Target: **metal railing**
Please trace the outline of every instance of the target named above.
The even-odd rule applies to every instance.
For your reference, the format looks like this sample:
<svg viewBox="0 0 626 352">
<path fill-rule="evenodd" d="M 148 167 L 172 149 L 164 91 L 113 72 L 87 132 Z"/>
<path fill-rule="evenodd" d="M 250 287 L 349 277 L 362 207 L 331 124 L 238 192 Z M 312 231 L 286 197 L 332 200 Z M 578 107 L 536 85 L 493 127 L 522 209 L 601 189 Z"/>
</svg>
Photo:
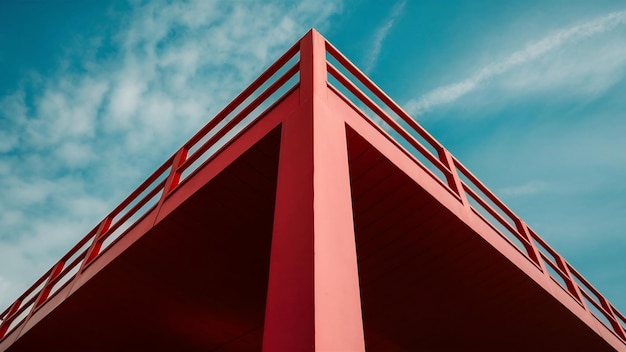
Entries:
<svg viewBox="0 0 626 352">
<path fill-rule="evenodd" d="M 120 204 L 83 238 L 49 270 L 21 295 L 15 301 L 10 307 L 0 314 L 0 340 L 25 323 L 36 311 L 56 294 L 69 285 L 97 258 L 128 232 L 134 224 L 151 214 L 182 183 L 206 163 L 246 128 L 262 117 L 264 113 L 299 86 L 299 42 L 284 54 L 188 141 L 173 155 L 169 158 Z"/>
<path fill-rule="evenodd" d="M 474 175 L 400 107 L 334 47 L 326 41 L 328 81 L 329 87 L 357 109 L 392 142 L 405 151 L 416 163 L 460 202 L 480 218 L 540 270 L 553 280 L 579 304 L 624 342 L 626 342 L 626 320 L 622 314 L 561 256 L 529 227 Z"/>
<path fill-rule="evenodd" d="M 325 40 L 327 80 L 328 86 L 361 113 L 363 117 L 408 155 L 426 172 L 460 202 L 483 220 L 539 269 L 558 284 L 577 302 L 622 340 L 626 342 L 626 318 L 566 261 L 530 228 L 447 150 L 335 48 Z M 136 222 L 143 219 L 160 205 L 176 188 L 249 126 L 262 117 L 265 112 L 300 85 L 300 41 L 284 54 L 151 175 L 10 306 L 0 314 L 0 340 L 27 321 L 33 313 L 64 288 L 72 284 L 83 271 L 116 241 L 123 237 Z"/>
</svg>

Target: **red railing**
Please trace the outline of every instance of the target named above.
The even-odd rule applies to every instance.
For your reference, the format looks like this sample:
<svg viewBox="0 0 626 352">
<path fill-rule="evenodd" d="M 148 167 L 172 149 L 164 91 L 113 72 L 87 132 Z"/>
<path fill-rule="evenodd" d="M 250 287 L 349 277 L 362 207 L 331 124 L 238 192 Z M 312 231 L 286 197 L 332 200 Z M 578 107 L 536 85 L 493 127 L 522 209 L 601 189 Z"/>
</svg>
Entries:
<svg viewBox="0 0 626 352">
<path fill-rule="evenodd" d="M 626 341 L 626 320 L 620 312 L 552 248 L 531 229 L 490 190 L 412 118 L 335 48 L 326 41 L 328 81 L 328 86 L 354 107 L 393 142 L 464 205 L 483 220 L 540 270 L 554 281 L 584 308 L 623 341 Z"/>
<path fill-rule="evenodd" d="M 7 309 L 0 316 L 0 340 L 27 321 L 33 313 L 64 288 L 69 285 L 99 256 L 116 241 L 123 237 L 135 223 L 143 219 L 155 209 L 178 186 L 215 155 L 248 126 L 261 117 L 270 108 L 299 85 L 299 44 L 296 44 L 283 55 L 209 122 L 151 175 L 77 244 L 51 269 L 38 280 Z"/>
<path fill-rule="evenodd" d="M 361 113 L 365 119 L 400 148 L 435 180 L 468 209 L 482 219 L 540 270 L 558 284 L 577 302 L 621 339 L 626 342 L 626 318 L 567 262 L 531 229 L 465 167 L 334 47 L 326 41 L 328 86 Z M 215 155 L 247 127 L 263 116 L 266 111 L 299 85 L 299 43 L 295 44 L 248 87 L 241 93 L 151 175 L 49 270 L 0 315 L 0 340 L 13 330 L 25 323 L 32 314 L 63 288 L 69 285 L 99 256 L 116 241 L 125 235 L 132 225 L 149 214 L 177 187 Z"/>
</svg>

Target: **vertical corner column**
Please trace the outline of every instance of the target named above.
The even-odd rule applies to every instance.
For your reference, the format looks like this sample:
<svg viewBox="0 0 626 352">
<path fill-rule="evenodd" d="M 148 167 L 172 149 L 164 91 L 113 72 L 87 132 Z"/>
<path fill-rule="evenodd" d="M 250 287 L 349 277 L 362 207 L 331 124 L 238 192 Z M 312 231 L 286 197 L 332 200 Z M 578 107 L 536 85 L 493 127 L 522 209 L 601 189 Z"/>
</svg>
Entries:
<svg viewBox="0 0 626 352">
<path fill-rule="evenodd" d="M 276 199 L 263 343 L 263 351 L 365 351 L 364 341 L 349 171 L 345 123 L 341 116 L 334 116 L 327 106 L 325 39 L 312 29 L 300 42 L 300 107 L 297 112 L 283 118 Z"/>
<path fill-rule="evenodd" d="M 356 245 L 348 157 L 345 121 L 320 105 L 316 112 L 314 123 L 314 164 L 315 168 L 314 187 L 314 243 L 316 351 L 365 351 Z"/>
<path fill-rule="evenodd" d="M 314 274 L 313 242 L 314 238 L 313 209 L 313 154 L 312 121 L 297 115 L 285 117 L 282 123 L 277 185 L 269 271 L 269 278 L 265 314 L 263 341 L 263 351 L 314 351 L 315 344 L 314 315 Z"/>
</svg>

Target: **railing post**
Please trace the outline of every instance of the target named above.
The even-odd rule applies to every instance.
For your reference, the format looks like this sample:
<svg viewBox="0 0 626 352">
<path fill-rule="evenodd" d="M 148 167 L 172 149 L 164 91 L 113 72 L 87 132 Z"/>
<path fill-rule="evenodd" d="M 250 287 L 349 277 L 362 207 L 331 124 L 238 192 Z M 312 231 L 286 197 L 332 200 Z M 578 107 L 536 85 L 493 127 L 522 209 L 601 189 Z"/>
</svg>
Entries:
<svg viewBox="0 0 626 352">
<path fill-rule="evenodd" d="M 162 195 L 162 199 L 166 197 L 178 184 L 180 180 L 181 173 L 178 169 L 185 161 L 187 157 L 188 149 L 184 147 L 178 150 L 173 160 L 169 175 L 165 183 Z"/>
<path fill-rule="evenodd" d="M 447 180 L 448 186 L 459 196 L 464 207 L 470 208 L 470 205 L 460 177 L 453 157 L 449 151 L 443 147 L 438 148 L 438 153 L 439 159 L 442 163 L 449 171 L 445 176 Z"/>
<path fill-rule="evenodd" d="M 20 332 L 18 332 L 17 336 L 21 335 L 22 331 L 26 325 L 26 324 L 35 313 L 38 307 L 45 303 L 51 290 L 51 284 L 54 279 L 61 273 L 65 265 L 65 261 L 59 261 L 52 269 L 41 291 L 34 302 L 28 314 L 25 318 L 21 323 Z"/>
<path fill-rule="evenodd" d="M 536 245 L 528 227 L 524 221 L 517 217 L 514 220 L 519 232 L 527 241 L 530 248 L 527 248 L 527 252 L 530 258 L 539 266 L 540 270 L 550 278 L 550 273 Z M 569 293 L 587 310 L 589 310 L 583 300 L 583 297 L 578 286 L 575 281 L 569 269 L 567 264 L 560 255 L 552 256 L 555 257 L 557 265 L 566 276 L 563 280 L 565 281 Z"/>
<path fill-rule="evenodd" d="M 27 315 L 21 323 L 20 331 L 17 336 L 21 335 L 21 331 L 32 316 L 34 314 L 38 307 L 45 303 L 51 290 L 51 284 L 54 279 L 60 274 L 64 267 L 65 263 L 64 261 L 59 261 L 52 269 L 41 290 L 37 297 L 34 301 Z M 2 331 L 0 331 L 0 339 L 2 336 Z"/>
<path fill-rule="evenodd" d="M 2 339 L 6 333 L 10 325 L 14 318 L 14 314 L 18 311 L 22 303 L 22 299 L 17 299 L 11 306 L 6 315 L 0 324 L 0 339 Z"/>
<path fill-rule="evenodd" d="M 111 224 L 112 220 L 112 216 L 107 216 L 101 221 L 95 234 L 91 245 L 87 251 L 78 272 L 82 272 L 88 264 L 92 262 L 97 256 L 100 252 L 101 247 L 103 242 L 103 236 L 108 230 Z"/>
<path fill-rule="evenodd" d="M 62 271 L 65 265 L 65 261 L 59 261 L 53 268 L 41 291 L 33 305 L 32 311 L 36 310 L 40 306 L 46 301 L 48 297 L 52 287 L 51 286 L 52 282 Z"/>
<path fill-rule="evenodd" d="M 160 199 L 156 207 L 156 214 L 154 218 L 153 224 L 156 224 L 160 219 L 161 210 L 166 199 L 171 192 L 179 183 L 181 175 L 181 173 L 178 168 L 186 161 L 188 153 L 188 149 L 183 145 L 177 152 L 174 156 L 170 170 L 167 178 L 164 184 Z"/>
<path fill-rule="evenodd" d="M 583 296 L 577 283 L 576 283 L 567 263 L 565 261 L 560 255 L 557 255 L 555 259 L 558 266 L 561 270 L 567 276 L 566 281 L 567 286 L 569 291 L 583 306 L 586 310 L 590 310 L 587 306 L 584 301 Z"/>
<path fill-rule="evenodd" d="M 626 341 L 626 335 L 625 331 L 614 312 L 608 300 L 602 295 L 598 294 L 598 298 L 600 301 L 602 307 L 604 308 L 605 312 L 609 314 L 607 318 L 612 326 L 613 330 L 622 340 Z"/>
<path fill-rule="evenodd" d="M 549 276 L 549 273 L 545 264 L 530 232 L 527 225 L 523 220 L 516 216 L 514 219 L 518 232 L 526 241 L 526 243 L 529 247 L 525 248 L 529 257 L 540 269 L 544 273 Z"/>
</svg>

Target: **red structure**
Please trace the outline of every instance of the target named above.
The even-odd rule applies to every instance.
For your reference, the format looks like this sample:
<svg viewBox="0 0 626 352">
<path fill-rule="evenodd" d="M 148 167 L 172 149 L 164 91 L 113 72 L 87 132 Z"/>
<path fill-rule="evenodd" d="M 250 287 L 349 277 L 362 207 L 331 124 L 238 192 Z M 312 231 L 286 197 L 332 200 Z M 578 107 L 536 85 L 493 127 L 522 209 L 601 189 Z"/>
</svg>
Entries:
<svg viewBox="0 0 626 352">
<path fill-rule="evenodd" d="M 0 351 L 196 350 L 215 351 L 414 351 L 419 350 L 626 351 L 625 317 L 453 156 L 313 29 L 205 126 L 17 300 L 0 315 Z"/>
</svg>

